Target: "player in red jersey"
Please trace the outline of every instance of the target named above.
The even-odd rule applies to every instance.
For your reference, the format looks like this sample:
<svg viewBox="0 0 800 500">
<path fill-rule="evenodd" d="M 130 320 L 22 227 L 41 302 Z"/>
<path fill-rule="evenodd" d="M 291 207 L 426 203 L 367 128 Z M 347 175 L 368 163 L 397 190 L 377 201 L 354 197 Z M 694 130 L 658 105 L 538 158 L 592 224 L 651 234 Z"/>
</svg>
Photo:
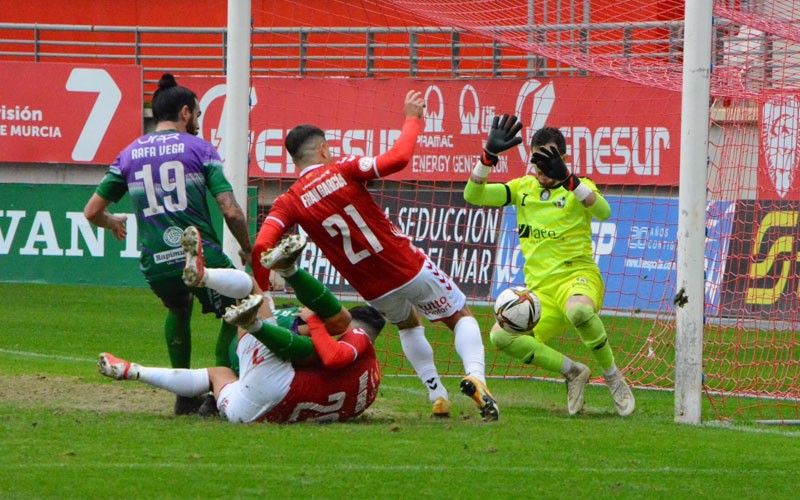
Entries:
<svg viewBox="0 0 800 500">
<path fill-rule="evenodd" d="M 331 263 L 368 303 L 378 309 L 399 331 L 403 352 L 428 390 L 434 416 L 450 416 L 448 394 L 441 381 L 434 363 L 432 347 L 426 338 L 419 312 L 431 321 L 443 321 L 455 334 L 455 348 L 462 360 L 466 374 L 461 383 L 461 390 L 476 402 L 485 420 L 498 420 L 499 411 L 496 403 L 486 387 L 484 349 L 479 326 L 466 304 L 466 297 L 454 283 L 386 217 L 383 211 L 375 202 L 366 187 L 368 181 L 390 175 L 403 169 L 411 159 L 420 129 L 425 104 L 420 92 L 411 91 L 405 96 L 404 108 L 405 120 L 400 136 L 387 152 L 376 157 L 350 156 L 334 160 L 322 129 L 311 125 L 298 125 L 287 134 L 285 145 L 295 164 L 301 171 L 299 178 L 287 191 L 276 199 L 259 233 L 254 248 L 252 267 L 257 281 L 262 288 L 268 287 L 269 268 L 287 277 L 269 254 L 284 233 L 297 224 L 309 235 Z"/>
<path fill-rule="evenodd" d="M 239 375 L 226 366 L 192 370 L 140 366 L 106 353 L 99 354 L 98 367 L 101 374 L 120 380 L 138 380 L 189 398 L 213 390 L 221 416 L 234 423 L 268 422 L 275 423 L 291 423 L 309 420 L 320 421 L 344 421 L 361 415 L 375 400 L 381 377 L 380 367 L 372 343 L 386 323 L 379 312 L 370 306 L 359 306 L 348 311 L 342 308 L 333 321 L 350 321 L 346 332 L 336 340 L 331 337 L 324 322 L 308 308 L 301 308 L 300 318 L 305 322 L 297 327 L 298 334 L 258 319 L 257 314 L 263 300 L 262 294 L 248 296 L 240 305 L 229 307 L 223 319 L 248 331 L 241 334 L 236 351 L 239 358 Z M 323 291 L 329 301 L 336 300 L 329 291 Z M 316 282 L 317 292 L 325 287 Z"/>
</svg>

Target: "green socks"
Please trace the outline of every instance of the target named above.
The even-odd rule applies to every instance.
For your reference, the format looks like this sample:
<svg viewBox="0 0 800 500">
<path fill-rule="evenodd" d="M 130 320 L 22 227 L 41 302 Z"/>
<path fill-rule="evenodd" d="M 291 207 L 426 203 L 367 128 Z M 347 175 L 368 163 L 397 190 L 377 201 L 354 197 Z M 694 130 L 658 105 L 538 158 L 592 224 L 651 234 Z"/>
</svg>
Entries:
<svg viewBox="0 0 800 500">
<path fill-rule="evenodd" d="M 266 322 L 262 322 L 262 326 L 257 332 L 249 332 L 279 358 L 288 361 L 299 361 L 308 358 L 314 351 L 313 343 L 310 338 L 296 334 L 287 329 L 270 324 Z"/>
<path fill-rule="evenodd" d="M 168 309 L 164 329 L 166 343 L 172 368 L 190 368 L 191 358 L 191 312 L 185 316 L 181 316 Z"/>
<path fill-rule="evenodd" d="M 298 300 L 304 305 L 316 313 L 323 320 L 332 317 L 341 312 L 342 306 L 336 297 L 319 281 L 303 269 L 298 269 L 298 271 L 290 276 L 284 277 L 285 281 L 291 285 Z"/>
</svg>

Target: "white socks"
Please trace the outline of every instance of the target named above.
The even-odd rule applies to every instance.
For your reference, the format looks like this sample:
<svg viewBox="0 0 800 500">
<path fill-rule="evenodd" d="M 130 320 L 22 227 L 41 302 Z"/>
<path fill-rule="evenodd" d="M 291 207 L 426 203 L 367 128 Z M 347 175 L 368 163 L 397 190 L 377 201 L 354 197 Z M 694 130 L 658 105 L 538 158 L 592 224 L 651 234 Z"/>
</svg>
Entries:
<svg viewBox="0 0 800 500">
<path fill-rule="evenodd" d="M 251 278 L 246 272 L 236 269 L 206 268 L 203 283 L 206 287 L 214 290 L 225 296 L 237 299 L 242 299 L 248 296 L 251 292 L 253 288 L 253 283 Z"/>
<path fill-rule="evenodd" d="M 189 397 L 198 396 L 209 392 L 211 387 L 207 369 L 181 369 L 150 367 L 132 364 L 131 371 L 136 367 L 139 373 L 138 381 L 139 380 L 148 384 L 174 393 L 179 396 Z"/>
<path fill-rule="evenodd" d="M 433 358 L 433 349 L 424 334 L 424 327 L 419 326 L 411 328 L 399 330 L 399 334 L 403 352 L 406 357 L 429 392 L 429 398 L 430 402 L 434 402 L 437 398 L 441 397 L 447 400 L 448 396 L 447 391 L 440 379 Z"/>
<path fill-rule="evenodd" d="M 476 319 L 471 316 L 466 316 L 457 322 L 454 329 L 455 339 L 455 349 L 459 356 L 462 360 L 466 374 L 475 377 L 485 384 L 485 353 L 479 325 Z"/>
</svg>

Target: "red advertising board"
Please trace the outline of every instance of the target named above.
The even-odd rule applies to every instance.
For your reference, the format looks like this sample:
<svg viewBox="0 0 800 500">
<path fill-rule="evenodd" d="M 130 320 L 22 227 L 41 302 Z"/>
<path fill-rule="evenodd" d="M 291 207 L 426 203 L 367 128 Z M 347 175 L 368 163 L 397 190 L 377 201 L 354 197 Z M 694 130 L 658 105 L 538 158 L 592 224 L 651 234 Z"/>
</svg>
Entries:
<svg viewBox="0 0 800 500">
<path fill-rule="evenodd" d="M 93 65 L 77 64 L 0 62 L 0 162 L 39 163 L 44 162 L 100 164 L 110 164 L 121 150 L 142 133 L 143 116 L 142 87 L 142 68 L 137 66 Z"/>
<path fill-rule="evenodd" d="M 377 155 L 387 150 L 396 138 L 403 123 L 403 97 L 411 89 L 420 90 L 426 99 L 425 125 L 410 165 L 394 178 L 437 181 L 465 181 L 480 152 L 493 117 L 497 114 L 514 113 L 524 122 L 523 144 L 502 156 L 500 165 L 494 169 L 492 180 L 502 181 L 525 174 L 528 165 L 530 137 L 535 130 L 545 125 L 558 127 L 565 133 L 575 172 L 602 184 L 677 185 L 679 177 L 680 94 L 604 77 L 537 79 L 486 79 L 452 80 L 283 78 L 255 77 L 251 80 L 250 149 L 250 177 L 295 177 L 298 173 L 282 146 L 286 133 L 297 124 L 312 123 L 325 130 L 334 155 Z M 179 81 L 198 93 L 203 111 L 201 133 L 225 155 L 224 111 L 225 81 L 223 77 L 188 77 Z"/>
</svg>

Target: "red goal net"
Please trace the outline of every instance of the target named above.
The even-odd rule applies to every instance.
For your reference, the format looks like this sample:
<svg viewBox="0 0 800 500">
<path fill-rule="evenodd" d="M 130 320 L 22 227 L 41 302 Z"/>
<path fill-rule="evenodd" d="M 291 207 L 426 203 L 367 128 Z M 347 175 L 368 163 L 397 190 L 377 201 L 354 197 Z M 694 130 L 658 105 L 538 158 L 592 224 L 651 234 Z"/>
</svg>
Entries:
<svg viewBox="0 0 800 500">
<path fill-rule="evenodd" d="M 672 389 L 674 376 L 675 299 L 684 2 L 676 0 L 511 1 L 474 2 L 393 0 L 375 3 L 332 1 L 284 2 L 268 11 L 255 8 L 252 40 L 251 183 L 258 185 L 261 216 L 298 174 L 281 146 L 286 132 L 297 123 L 313 123 L 325 130 L 335 153 L 377 155 L 389 148 L 402 122 L 402 97 L 410 88 L 423 90 L 427 104 L 425 127 L 413 160 L 404 172 L 370 186 L 375 198 L 389 216 L 461 286 L 488 333 L 489 305 L 502 289 L 522 282 L 520 257 L 513 211 L 467 206 L 462 191 L 494 114 L 515 112 L 525 124 L 523 145 L 507 154 L 489 181 L 502 182 L 525 173 L 530 135 L 546 123 L 565 132 L 574 171 L 597 182 L 612 207 L 612 218 L 593 224 L 595 258 L 607 283 L 602 315 L 619 364 L 635 387 Z M 708 168 L 705 279 L 704 385 L 709 416 L 787 421 L 800 418 L 800 351 L 796 331 L 798 327 L 800 187 L 794 175 L 798 158 L 800 103 L 797 96 L 798 12 L 794 2 L 731 0 L 714 3 L 709 150 Z M 453 335 L 443 325 L 426 326 L 442 374 L 461 375 L 461 363 L 453 347 Z M 301 263 L 343 297 L 357 296 L 312 245 Z M 493 350 L 487 338 L 487 373 L 496 376 L 551 376 Z M 401 353 L 395 331 L 388 332 L 381 346 L 386 373 L 413 374 Z M 572 331 L 554 339 L 552 346 L 591 365 L 593 361 Z"/>
</svg>

